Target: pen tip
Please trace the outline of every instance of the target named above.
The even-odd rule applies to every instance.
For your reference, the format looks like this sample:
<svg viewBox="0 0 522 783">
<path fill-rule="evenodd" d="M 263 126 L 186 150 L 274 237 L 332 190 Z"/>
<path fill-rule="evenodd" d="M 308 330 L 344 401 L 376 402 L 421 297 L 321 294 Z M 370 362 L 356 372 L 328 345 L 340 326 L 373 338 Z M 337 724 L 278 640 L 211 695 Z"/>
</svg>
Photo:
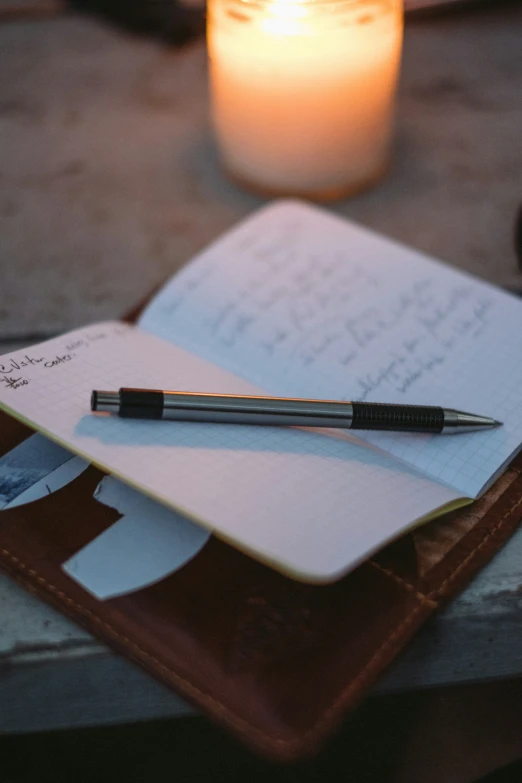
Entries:
<svg viewBox="0 0 522 783">
<path fill-rule="evenodd" d="M 493 426 L 496 427 L 503 426 L 503 422 L 497 420 L 493 420 Z"/>
</svg>

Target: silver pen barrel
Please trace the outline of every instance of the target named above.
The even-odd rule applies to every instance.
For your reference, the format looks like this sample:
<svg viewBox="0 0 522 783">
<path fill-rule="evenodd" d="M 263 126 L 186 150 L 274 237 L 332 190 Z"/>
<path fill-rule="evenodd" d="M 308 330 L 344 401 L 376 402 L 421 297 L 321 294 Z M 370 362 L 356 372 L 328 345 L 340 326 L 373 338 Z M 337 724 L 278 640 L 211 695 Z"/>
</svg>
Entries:
<svg viewBox="0 0 522 783">
<path fill-rule="evenodd" d="M 289 398 L 273 398 L 210 394 L 174 393 L 163 392 L 163 419 L 224 423 L 293 426 L 350 428 L 352 424 L 353 408 L 350 402 L 293 399 Z"/>
</svg>

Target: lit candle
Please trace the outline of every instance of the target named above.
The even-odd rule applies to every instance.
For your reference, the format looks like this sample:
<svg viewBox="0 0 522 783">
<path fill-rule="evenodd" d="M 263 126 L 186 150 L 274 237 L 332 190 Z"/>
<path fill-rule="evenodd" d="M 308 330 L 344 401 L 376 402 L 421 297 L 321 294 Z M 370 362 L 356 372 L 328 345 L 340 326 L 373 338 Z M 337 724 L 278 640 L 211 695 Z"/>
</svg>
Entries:
<svg viewBox="0 0 522 783">
<path fill-rule="evenodd" d="M 214 127 L 225 167 L 232 177 L 250 186 L 272 194 L 297 195 L 314 198 L 336 198 L 367 186 L 384 174 L 388 164 L 394 99 L 402 42 L 402 0 L 208 0 L 208 39 Z"/>
</svg>

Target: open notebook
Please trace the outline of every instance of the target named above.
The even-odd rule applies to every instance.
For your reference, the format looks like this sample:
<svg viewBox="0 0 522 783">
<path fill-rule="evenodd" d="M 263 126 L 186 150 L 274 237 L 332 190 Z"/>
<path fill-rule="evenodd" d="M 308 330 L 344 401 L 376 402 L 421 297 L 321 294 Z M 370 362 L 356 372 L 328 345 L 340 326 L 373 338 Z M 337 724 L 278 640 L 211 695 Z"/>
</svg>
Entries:
<svg viewBox="0 0 522 783">
<path fill-rule="evenodd" d="M 522 444 L 522 303 L 507 294 L 319 209 L 293 201 L 279 201 L 259 211 L 196 257 L 158 293 L 134 327 L 117 322 L 96 324 L 0 359 L 0 406 L 9 413 L 139 489 L 214 531 L 218 536 L 284 572 L 308 581 L 328 581 L 338 578 L 387 541 L 428 516 L 481 495 Z M 454 436 L 364 432 L 129 420 L 90 414 L 91 389 L 117 389 L 122 386 L 246 394 L 257 394 L 441 405 L 499 418 L 505 426 L 488 432 Z"/>
</svg>

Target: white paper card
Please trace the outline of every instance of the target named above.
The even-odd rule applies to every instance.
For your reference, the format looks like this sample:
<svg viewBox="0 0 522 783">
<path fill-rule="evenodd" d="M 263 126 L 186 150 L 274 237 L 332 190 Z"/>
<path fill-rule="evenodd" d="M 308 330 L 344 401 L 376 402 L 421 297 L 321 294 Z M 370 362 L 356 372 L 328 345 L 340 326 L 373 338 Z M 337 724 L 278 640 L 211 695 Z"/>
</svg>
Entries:
<svg viewBox="0 0 522 783">
<path fill-rule="evenodd" d="M 184 565 L 198 553 L 210 537 L 208 530 L 196 525 L 163 505 L 154 501 L 112 477 L 105 477 L 98 486 L 95 495 L 96 500 L 119 511 L 123 517 L 94 539 L 66 562 L 62 567 L 78 583 L 100 600 L 104 600 L 132 592 L 150 585 L 173 573 Z"/>
<path fill-rule="evenodd" d="M 52 493 L 65 486 L 84 471 L 88 464 L 80 458 L 74 456 L 71 452 L 39 434 L 31 436 L 9 452 L 0 458 L 0 509 L 6 509 L 32 502 Z"/>
</svg>

